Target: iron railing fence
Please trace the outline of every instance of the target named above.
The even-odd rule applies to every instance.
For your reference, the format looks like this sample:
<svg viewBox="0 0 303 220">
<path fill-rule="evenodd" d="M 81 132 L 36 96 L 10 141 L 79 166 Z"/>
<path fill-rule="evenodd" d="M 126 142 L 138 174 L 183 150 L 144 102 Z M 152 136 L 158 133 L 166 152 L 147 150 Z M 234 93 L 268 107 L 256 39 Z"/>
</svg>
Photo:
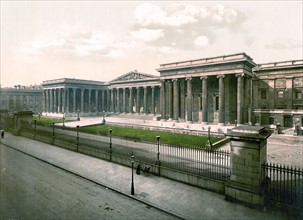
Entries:
<svg viewBox="0 0 303 220">
<path fill-rule="evenodd" d="M 225 181 L 228 181 L 230 177 L 230 152 L 223 150 L 214 150 L 202 148 L 197 148 L 189 146 L 175 145 L 163 144 L 161 143 L 159 147 L 160 155 L 159 159 L 161 163 L 161 165 L 167 167 L 178 170 L 212 178 Z"/>
<path fill-rule="evenodd" d="M 297 207 L 303 208 L 303 170 L 299 168 L 288 166 L 269 163 L 265 163 L 267 164 L 262 165 L 263 171 L 265 176 L 269 177 L 269 185 L 268 189 L 266 193 L 266 198 L 272 200 L 276 201 Z"/>
<path fill-rule="evenodd" d="M 228 181 L 230 176 L 230 153 L 222 150 L 213 150 L 188 146 L 164 144 L 159 142 L 155 143 L 149 142 L 138 142 L 137 140 L 123 139 L 116 138 L 112 140 L 112 150 L 111 154 L 120 157 L 129 157 L 133 152 L 136 156 L 136 160 L 141 161 L 147 164 L 157 164 L 157 160 L 161 164 L 159 165 L 175 170 L 224 181 Z M 104 158 L 103 154 L 109 154 L 110 138 L 107 136 L 105 141 L 103 136 L 97 135 L 92 138 L 87 137 L 83 134 L 81 134 L 78 140 L 75 132 L 69 135 L 56 128 L 51 127 L 27 127 L 21 131 L 21 135 L 23 135 L 49 144 L 53 144 L 60 147 L 79 152 L 99 158 Z"/>
</svg>

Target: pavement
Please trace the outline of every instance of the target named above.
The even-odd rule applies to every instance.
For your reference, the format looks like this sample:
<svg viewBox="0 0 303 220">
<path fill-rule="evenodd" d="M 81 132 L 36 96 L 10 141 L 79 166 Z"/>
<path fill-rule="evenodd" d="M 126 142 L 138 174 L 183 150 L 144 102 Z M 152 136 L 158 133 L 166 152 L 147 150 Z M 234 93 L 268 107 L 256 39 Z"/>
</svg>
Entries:
<svg viewBox="0 0 303 220">
<path fill-rule="evenodd" d="M 135 195 L 131 195 L 131 176 L 132 172 L 130 168 L 78 153 L 22 137 L 6 133 L 4 139 L 0 139 L 0 143 L 32 156 L 57 167 L 92 181 L 102 186 L 120 193 L 149 205 L 170 213 L 184 219 L 276 219 L 287 219 L 291 218 L 287 214 L 278 210 L 262 209 L 264 210 L 253 209 L 239 204 L 226 201 L 223 195 L 215 193 L 168 179 L 152 175 L 147 176 L 134 174 Z"/>
</svg>

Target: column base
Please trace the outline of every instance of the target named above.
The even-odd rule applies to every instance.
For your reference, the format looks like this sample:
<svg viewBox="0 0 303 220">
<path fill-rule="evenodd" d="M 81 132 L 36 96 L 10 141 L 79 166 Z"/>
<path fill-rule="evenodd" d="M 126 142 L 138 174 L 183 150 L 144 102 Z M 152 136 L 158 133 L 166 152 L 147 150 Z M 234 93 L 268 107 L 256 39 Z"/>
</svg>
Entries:
<svg viewBox="0 0 303 220">
<path fill-rule="evenodd" d="M 160 121 L 162 122 L 166 122 L 166 119 L 161 119 Z"/>
<path fill-rule="evenodd" d="M 231 181 L 225 184 L 225 200 L 240 203 L 250 207 L 258 208 L 262 208 L 264 207 L 264 203 L 265 195 L 264 197 L 265 188 L 261 188 L 253 187 L 245 185 L 232 181 Z"/>
<path fill-rule="evenodd" d="M 218 123 L 219 126 L 225 126 L 225 123 Z"/>
<path fill-rule="evenodd" d="M 202 121 L 202 125 L 208 125 L 208 122 Z"/>
</svg>

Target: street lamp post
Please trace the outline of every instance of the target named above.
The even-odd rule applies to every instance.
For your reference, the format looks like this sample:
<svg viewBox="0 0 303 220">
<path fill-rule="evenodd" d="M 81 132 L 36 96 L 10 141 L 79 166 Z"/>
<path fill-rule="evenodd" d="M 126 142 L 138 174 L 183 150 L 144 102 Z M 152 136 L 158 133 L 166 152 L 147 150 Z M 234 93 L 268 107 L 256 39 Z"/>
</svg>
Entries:
<svg viewBox="0 0 303 220">
<path fill-rule="evenodd" d="M 132 157 L 130 157 L 132 165 L 132 175 L 131 190 L 131 195 L 132 195 L 136 194 L 134 192 L 134 172 L 133 174 L 134 166 L 135 158 L 133 154 L 133 152 L 131 156 Z"/>
<path fill-rule="evenodd" d="M 78 153 L 79 143 L 79 125 L 77 125 L 77 151 Z"/>
<path fill-rule="evenodd" d="M 62 119 L 63 121 L 63 127 L 65 127 L 65 119 L 64 115 Z"/>
<path fill-rule="evenodd" d="M 105 111 L 103 111 L 103 117 L 102 124 L 105 124 Z"/>
<path fill-rule="evenodd" d="M 52 136 L 53 143 L 54 145 L 55 135 L 55 129 L 54 125 L 55 123 L 54 122 L 52 123 L 53 127 L 53 131 Z"/>
<path fill-rule="evenodd" d="M 34 120 L 34 139 L 36 139 L 36 122 L 38 121 Z"/>
<path fill-rule="evenodd" d="M 110 137 L 109 148 L 109 152 L 111 155 L 112 151 L 112 129 L 110 129 L 109 131 L 110 133 Z"/>
<path fill-rule="evenodd" d="M 80 112 L 78 108 L 77 113 L 77 120 L 80 121 L 79 112 Z"/>
<path fill-rule="evenodd" d="M 39 120 L 40 122 L 41 115 L 39 112 L 38 115 Z"/>
<path fill-rule="evenodd" d="M 211 128 L 212 127 L 208 126 L 208 140 L 206 146 L 207 147 L 212 148 L 212 144 L 210 138 L 210 132 Z"/>
<path fill-rule="evenodd" d="M 160 143 L 160 136 L 156 136 L 157 140 L 157 156 L 156 165 L 160 165 L 159 155 L 160 155 L 159 147 Z"/>
</svg>

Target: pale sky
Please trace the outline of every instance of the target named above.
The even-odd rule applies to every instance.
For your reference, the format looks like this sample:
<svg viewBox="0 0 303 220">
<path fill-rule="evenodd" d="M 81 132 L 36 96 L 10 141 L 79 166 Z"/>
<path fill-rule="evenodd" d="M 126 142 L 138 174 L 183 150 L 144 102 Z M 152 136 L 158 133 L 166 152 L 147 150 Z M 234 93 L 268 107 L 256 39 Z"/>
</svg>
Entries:
<svg viewBox="0 0 303 220">
<path fill-rule="evenodd" d="M 1 87 L 12 87 L 16 85 L 27 85 L 40 84 L 45 80 L 61 78 L 73 78 L 102 81 L 109 81 L 121 75 L 134 70 L 145 73 L 160 75 L 156 70 L 160 64 L 164 63 L 218 56 L 244 52 L 253 58 L 256 63 L 263 63 L 303 59 L 303 1 L 130 1 L 5 1 L 1 0 Z"/>
</svg>

